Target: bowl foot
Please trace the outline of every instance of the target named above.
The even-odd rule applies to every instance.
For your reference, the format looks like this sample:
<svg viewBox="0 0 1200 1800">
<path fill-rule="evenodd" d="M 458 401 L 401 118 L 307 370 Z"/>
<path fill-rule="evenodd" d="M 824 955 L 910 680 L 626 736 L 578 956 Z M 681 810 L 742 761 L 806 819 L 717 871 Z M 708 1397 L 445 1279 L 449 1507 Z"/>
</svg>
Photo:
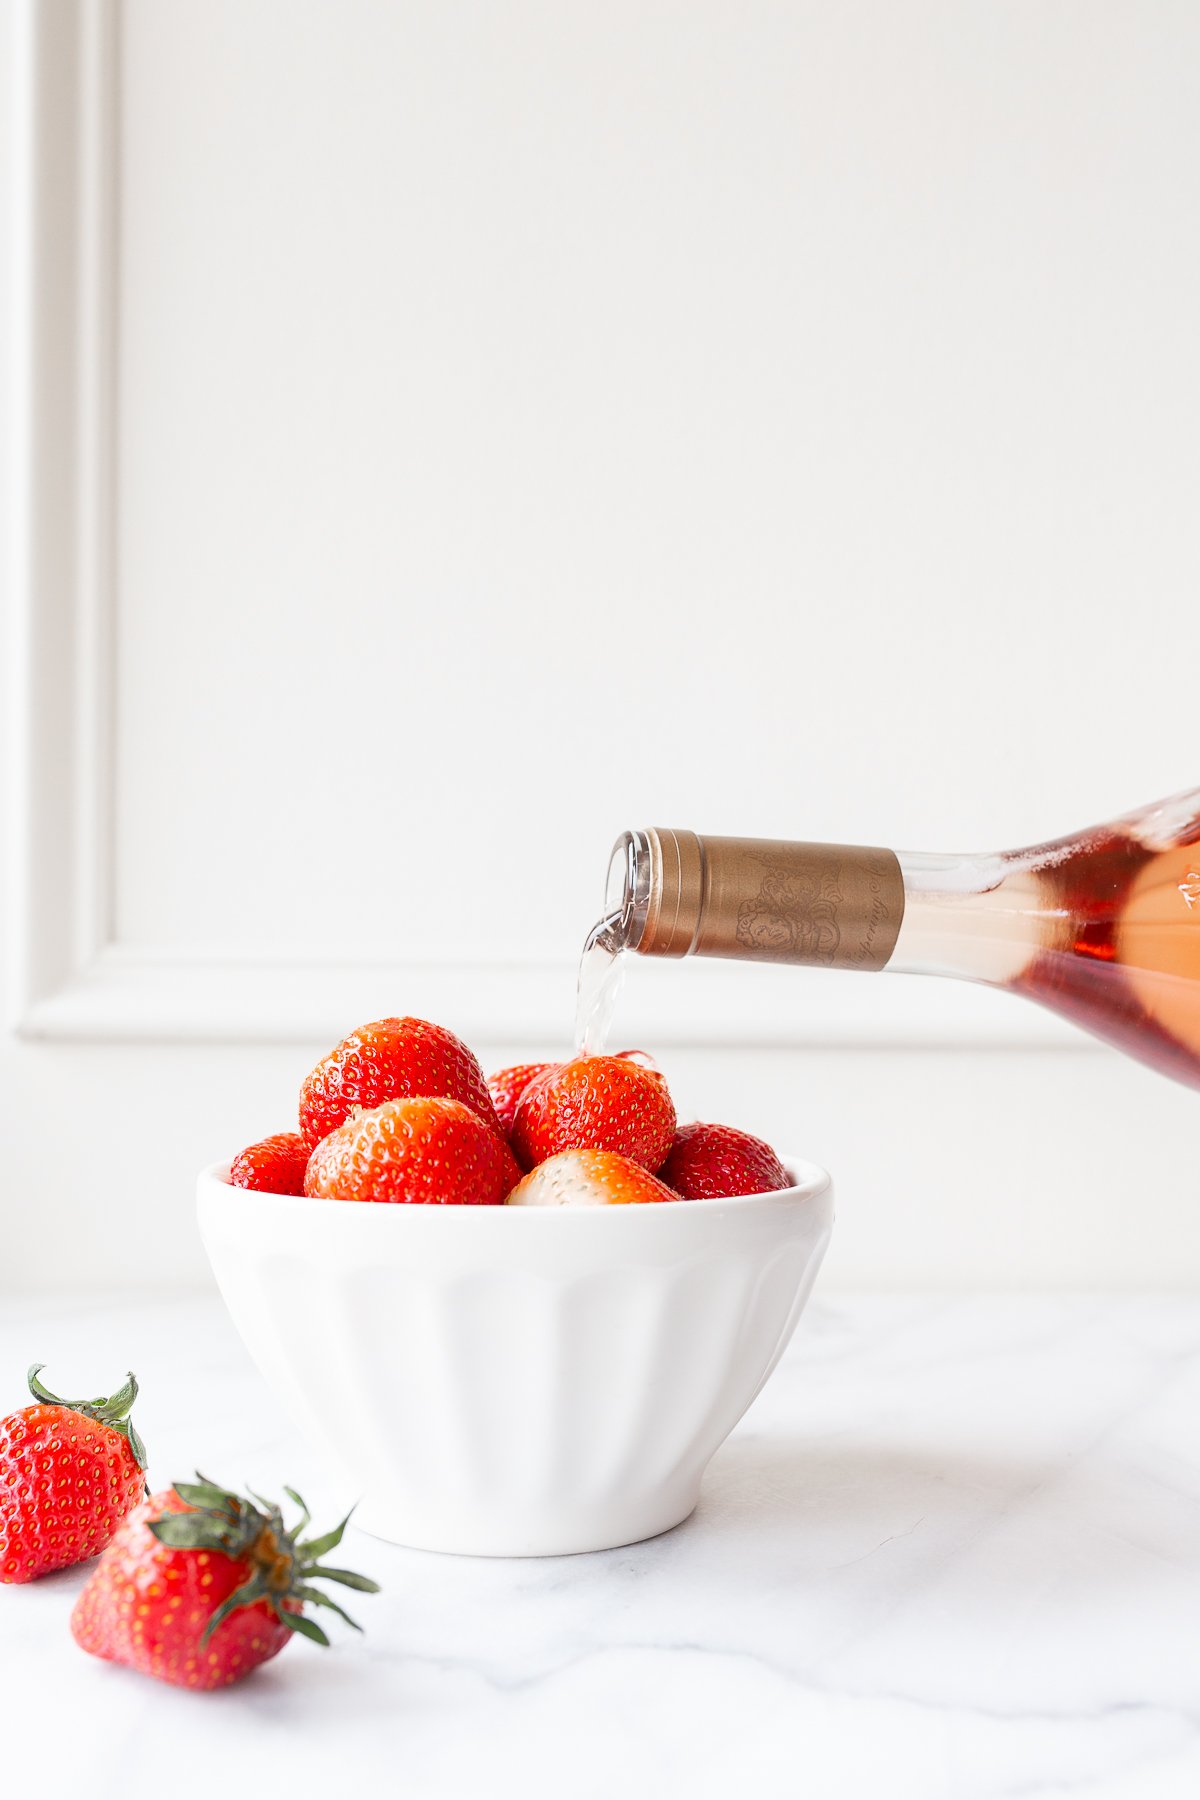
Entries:
<svg viewBox="0 0 1200 1800">
<path fill-rule="evenodd" d="M 499 1558 L 556 1556 L 607 1550 L 655 1537 L 680 1525 L 695 1510 L 700 1486 L 695 1482 L 638 1499 L 526 1512 L 516 1510 L 424 1513 L 381 1493 L 368 1491 L 354 1515 L 354 1524 L 366 1533 L 403 1547 L 440 1553 Z"/>
</svg>

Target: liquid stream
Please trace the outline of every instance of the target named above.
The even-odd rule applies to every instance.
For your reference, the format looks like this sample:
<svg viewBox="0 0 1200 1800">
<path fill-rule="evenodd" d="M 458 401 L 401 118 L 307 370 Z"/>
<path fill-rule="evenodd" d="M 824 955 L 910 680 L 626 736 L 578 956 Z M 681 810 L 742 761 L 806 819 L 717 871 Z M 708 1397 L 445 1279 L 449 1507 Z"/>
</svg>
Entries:
<svg viewBox="0 0 1200 1800">
<path fill-rule="evenodd" d="M 575 1035 L 575 1054 L 588 1056 L 603 1055 L 607 1049 L 616 1002 L 624 978 L 626 954 L 621 926 L 621 914 L 617 912 L 600 919 L 588 934 L 580 960 L 577 984 Z"/>
</svg>

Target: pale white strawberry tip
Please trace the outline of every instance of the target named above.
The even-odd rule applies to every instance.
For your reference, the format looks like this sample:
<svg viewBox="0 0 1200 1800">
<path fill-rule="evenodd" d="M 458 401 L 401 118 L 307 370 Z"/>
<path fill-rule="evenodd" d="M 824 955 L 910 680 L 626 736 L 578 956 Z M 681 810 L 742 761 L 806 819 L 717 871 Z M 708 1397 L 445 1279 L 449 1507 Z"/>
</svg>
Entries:
<svg viewBox="0 0 1200 1800">
<path fill-rule="evenodd" d="M 569 1207 L 619 1205 L 667 1201 L 678 1198 L 670 1189 L 629 1158 L 617 1152 L 585 1148 L 575 1148 L 559 1152 L 537 1165 L 506 1198 L 509 1205 Z"/>
<path fill-rule="evenodd" d="M 565 1164 L 556 1156 L 541 1164 L 528 1174 L 507 1196 L 506 1204 L 510 1206 L 592 1206 L 612 1204 L 613 1198 L 606 1185 L 572 1163 Z"/>
</svg>

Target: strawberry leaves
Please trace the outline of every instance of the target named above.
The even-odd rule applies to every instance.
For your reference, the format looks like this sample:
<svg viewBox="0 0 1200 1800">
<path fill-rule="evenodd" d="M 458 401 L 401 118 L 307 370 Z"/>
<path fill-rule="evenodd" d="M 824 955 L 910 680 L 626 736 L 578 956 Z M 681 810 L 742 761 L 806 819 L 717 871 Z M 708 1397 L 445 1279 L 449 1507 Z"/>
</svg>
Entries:
<svg viewBox="0 0 1200 1800">
<path fill-rule="evenodd" d="M 27 1382 L 31 1395 L 40 1404 L 61 1407 L 81 1415 L 109 1428 L 126 1439 L 138 1467 L 144 1471 L 149 1463 L 145 1446 L 129 1415 L 139 1391 L 137 1380 L 132 1371 L 128 1372 L 125 1383 L 110 1397 L 99 1397 L 89 1401 L 67 1401 L 50 1392 L 39 1379 L 45 1364 L 36 1362 L 28 1369 Z"/>
<path fill-rule="evenodd" d="M 301 1546 L 302 1551 L 314 1562 L 340 1544 L 346 1527 L 352 1514 L 347 1514 L 340 1524 L 324 1535 L 305 1541 Z"/>
<path fill-rule="evenodd" d="M 306 1603 L 330 1609 L 356 1630 L 362 1629 L 339 1604 L 312 1584 L 316 1581 L 331 1581 L 364 1593 L 378 1593 L 378 1583 L 353 1571 L 326 1566 L 319 1560 L 340 1543 L 351 1514 L 328 1532 L 306 1540 L 299 1537 L 312 1516 L 302 1497 L 290 1487 L 283 1490 L 302 1515 L 289 1530 L 278 1504 L 255 1495 L 246 1500 L 197 1472 L 195 1482 L 175 1482 L 175 1492 L 189 1510 L 168 1513 L 148 1523 L 148 1529 L 164 1546 L 181 1551 L 217 1551 L 250 1566 L 249 1578 L 230 1594 L 208 1622 L 201 1641 L 206 1644 L 222 1622 L 238 1609 L 265 1601 L 280 1624 L 322 1646 L 330 1645 L 326 1632 L 302 1611 Z"/>
</svg>

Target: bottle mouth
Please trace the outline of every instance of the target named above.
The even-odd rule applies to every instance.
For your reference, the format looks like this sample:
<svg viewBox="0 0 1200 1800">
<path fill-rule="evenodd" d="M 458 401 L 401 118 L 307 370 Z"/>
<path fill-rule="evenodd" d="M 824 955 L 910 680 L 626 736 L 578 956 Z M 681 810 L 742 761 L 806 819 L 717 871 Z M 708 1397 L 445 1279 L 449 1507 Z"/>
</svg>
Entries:
<svg viewBox="0 0 1200 1800">
<path fill-rule="evenodd" d="M 701 841 L 694 833 L 664 828 L 624 832 L 614 846 L 609 866 L 607 911 L 616 920 L 622 946 L 646 954 L 683 958 L 694 949 L 702 922 L 705 860 Z"/>
<path fill-rule="evenodd" d="M 619 948 L 638 949 L 644 933 L 648 909 L 651 877 L 651 858 L 645 832 L 625 830 L 613 845 L 607 876 L 604 908 L 612 936 Z"/>
</svg>

